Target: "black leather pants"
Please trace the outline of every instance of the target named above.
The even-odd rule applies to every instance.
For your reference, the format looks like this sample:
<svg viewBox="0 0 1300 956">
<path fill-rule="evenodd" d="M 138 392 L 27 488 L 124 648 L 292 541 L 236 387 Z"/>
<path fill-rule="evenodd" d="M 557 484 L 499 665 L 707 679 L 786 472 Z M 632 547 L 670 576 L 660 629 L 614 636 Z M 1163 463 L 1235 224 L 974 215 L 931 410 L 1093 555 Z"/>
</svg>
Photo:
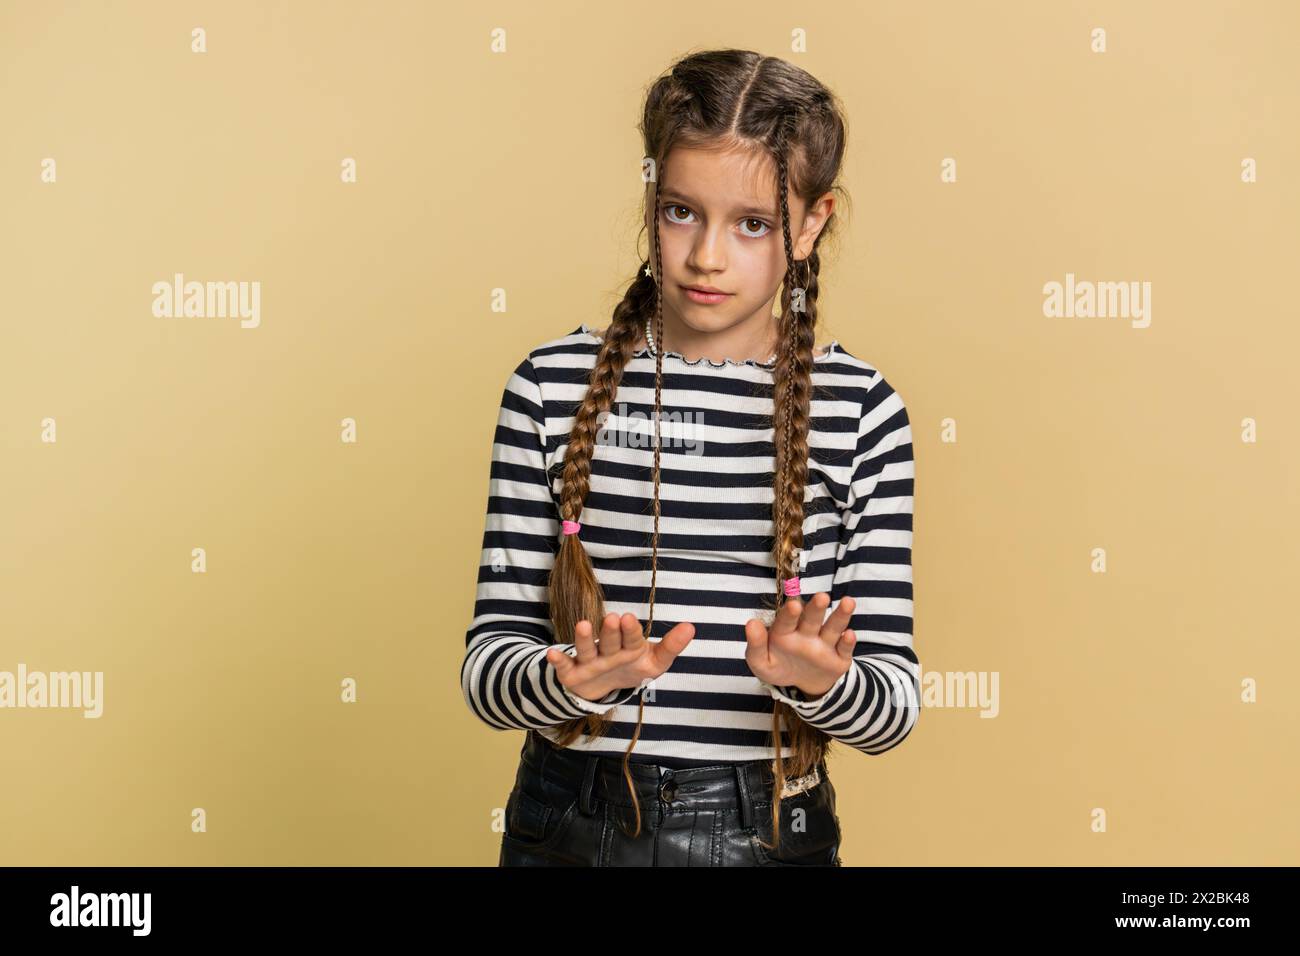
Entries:
<svg viewBox="0 0 1300 956">
<path fill-rule="evenodd" d="M 641 813 L 641 833 L 632 838 L 635 818 L 621 757 L 599 757 L 556 746 L 532 730 L 526 735 L 514 787 L 508 799 L 499 866 L 841 866 L 838 852 L 841 834 L 835 810 L 835 792 L 823 765 L 817 768 L 821 781 L 780 801 L 781 846 L 772 850 L 772 812 L 773 773 L 768 759 L 679 770 L 630 761 Z"/>
</svg>

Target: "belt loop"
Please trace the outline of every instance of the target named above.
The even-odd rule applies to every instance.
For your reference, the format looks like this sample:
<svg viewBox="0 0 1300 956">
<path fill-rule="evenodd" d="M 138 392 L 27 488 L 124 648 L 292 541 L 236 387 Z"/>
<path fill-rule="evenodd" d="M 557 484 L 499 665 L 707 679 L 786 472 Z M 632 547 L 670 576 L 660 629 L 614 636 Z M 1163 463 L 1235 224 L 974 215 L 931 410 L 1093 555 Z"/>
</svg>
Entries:
<svg viewBox="0 0 1300 956">
<path fill-rule="evenodd" d="M 753 825 L 753 816 L 747 777 L 747 765 L 743 763 L 737 763 L 735 767 L 736 783 L 740 807 L 742 829 L 750 829 Z"/>
<path fill-rule="evenodd" d="M 578 805 L 581 813 L 586 816 L 591 816 L 595 811 L 595 801 L 593 795 L 595 775 L 598 767 L 599 758 L 593 755 L 588 755 L 582 785 L 579 795 Z"/>
</svg>

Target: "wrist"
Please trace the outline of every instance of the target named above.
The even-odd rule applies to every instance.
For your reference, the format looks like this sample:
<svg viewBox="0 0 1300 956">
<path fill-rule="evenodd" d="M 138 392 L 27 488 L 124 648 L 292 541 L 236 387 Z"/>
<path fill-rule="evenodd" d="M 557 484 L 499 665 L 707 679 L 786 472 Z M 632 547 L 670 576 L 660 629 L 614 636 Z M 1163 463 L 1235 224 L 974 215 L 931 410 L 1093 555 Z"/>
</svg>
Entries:
<svg viewBox="0 0 1300 956">
<path fill-rule="evenodd" d="M 807 686 L 799 684 L 794 685 L 805 701 L 815 700 L 824 696 L 839 684 L 847 670 L 836 675 L 828 682 L 821 684 L 815 684 Z"/>
</svg>

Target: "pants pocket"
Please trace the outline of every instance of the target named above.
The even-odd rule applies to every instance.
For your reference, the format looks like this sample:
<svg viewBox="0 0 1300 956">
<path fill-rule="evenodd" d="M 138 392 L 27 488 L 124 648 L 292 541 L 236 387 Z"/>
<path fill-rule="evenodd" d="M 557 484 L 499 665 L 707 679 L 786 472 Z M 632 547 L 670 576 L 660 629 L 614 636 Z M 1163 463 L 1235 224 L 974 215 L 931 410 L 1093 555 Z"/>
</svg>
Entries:
<svg viewBox="0 0 1300 956">
<path fill-rule="evenodd" d="M 518 847 L 544 848 L 556 842 L 572 822 L 578 808 L 576 797 L 565 806 L 556 806 L 533 796 L 525 790 L 516 787 L 508 799 L 505 812 L 505 825 L 504 840 Z"/>
<path fill-rule="evenodd" d="M 780 844 L 774 846 L 771 804 L 755 806 L 755 826 L 751 834 L 752 848 L 759 866 L 841 866 L 839 855 L 841 831 L 827 781 L 812 789 L 780 801 Z"/>
</svg>

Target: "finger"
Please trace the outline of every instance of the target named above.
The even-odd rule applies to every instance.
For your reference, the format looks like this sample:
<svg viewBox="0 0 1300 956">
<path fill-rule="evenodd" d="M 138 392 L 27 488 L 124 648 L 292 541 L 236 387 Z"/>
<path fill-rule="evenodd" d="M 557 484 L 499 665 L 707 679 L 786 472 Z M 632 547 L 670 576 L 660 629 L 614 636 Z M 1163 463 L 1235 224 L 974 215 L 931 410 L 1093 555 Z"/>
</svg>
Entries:
<svg viewBox="0 0 1300 956">
<path fill-rule="evenodd" d="M 851 661 L 853 657 L 853 652 L 856 642 L 856 634 L 850 629 L 846 629 L 836 643 L 836 651 L 842 657 Z"/>
<path fill-rule="evenodd" d="M 598 655 L 597 647 L 593 634 L 593 628 L 591 622 L 585 619 L 576 622 L 574 640 L 578 662 L 585 664 L 595 659 Z"/>
<path fill-rule="evenodd" d="M 829 595 L 823 591 L 814 595 L 806 604 L 799 618 L 798 630 L 807 636 L 816 636 L 821 629 L 830 600 Z"/>
<path fill-rule="evenodd" d="M 851 621 L 855 606 L 853 597 L 844 597 L 840 601 L 835 611 L 830 616 L 822 627 L 820 635 L 829 645 L 834 646 Z"/>
<path fill-rule="evenodd" d="M 759 619 L 750 619 L 745 626 L 745 633 L 747 644 L 747 652 L 746 657 L 752 669 L 755 663 L 766 664 L 769 658 L 768 632 L 766 627 Z"/>
<path fill-rule="evenodd" d="M 571 657 L 557 646 L 551 646 L 546 653 L 546 658 L 555 670 L 562 683 L 569 673 L 577 666 Z"/>
<path fill-rule="evenodd" d="M 622 632 L 622 649 L 627 650 L 640 648 L 645 642 L 643 627 L 635 615 L 629 612 L 624 614 L 620 619 Z"/>
<path fill-rule="evenodd" d="M 611 656 L 618 653 L 622 649 L 620 617 L 612 612 L 605 616 L 601 631 L 601 637 L 598 647 L 599 652 L 601 656 Z"/>
<path fill-rule="evenodd" d="M 776 613 L 769 635 L 782 635 L 796 629 L 804 606 L 803 602 L 797 598 L 789 598 Z"/>
<path fill-rule="evenodd" d="M 657 676 L 667 670 L 675 659 L 681 653 L 694 637 L 695 630 L 694 625 L 688 622 L 681 622 L 673 628 L 659 641 L 652 647 L 653 663 Z"/>
</svg>

